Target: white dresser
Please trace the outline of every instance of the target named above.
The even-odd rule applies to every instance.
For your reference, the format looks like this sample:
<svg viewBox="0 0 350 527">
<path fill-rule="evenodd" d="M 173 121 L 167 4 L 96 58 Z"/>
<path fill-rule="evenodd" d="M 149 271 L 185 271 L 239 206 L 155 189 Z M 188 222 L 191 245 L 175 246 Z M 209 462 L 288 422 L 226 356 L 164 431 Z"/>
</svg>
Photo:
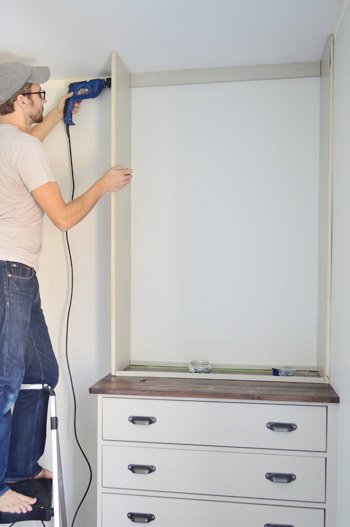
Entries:
<svg viewBox="0 0 350 527">
<path fill-rule="evenodd" d="M 120 527 L 149 523 L 155 527 L 335 527 L 336 476 L 335 472 L 337 395 L 329 385 L 273 382 L 225 381 L 107 376 L 89 390 L 99 397 L 98 460 L 98 527 Z"/>
</svg>

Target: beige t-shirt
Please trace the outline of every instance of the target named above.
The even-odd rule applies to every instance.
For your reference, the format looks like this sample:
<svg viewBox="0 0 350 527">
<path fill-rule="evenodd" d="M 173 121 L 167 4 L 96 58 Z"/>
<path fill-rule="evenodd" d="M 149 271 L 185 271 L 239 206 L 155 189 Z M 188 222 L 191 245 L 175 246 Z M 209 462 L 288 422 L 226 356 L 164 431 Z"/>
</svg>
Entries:
<svg viewBox="0 0 350 527">
<path fill-rule="evenodd" d="M 0 129 L 0 260 L 16 261 L 38 269 L 38 261 L 42 243 L 42 226 L 43 212 L 30 192 L 47 183 L 55 181 L 49 162 L 46 151 L 38 139 L 21 131 L 13 125 L 1 124 Z"/>
</svg>

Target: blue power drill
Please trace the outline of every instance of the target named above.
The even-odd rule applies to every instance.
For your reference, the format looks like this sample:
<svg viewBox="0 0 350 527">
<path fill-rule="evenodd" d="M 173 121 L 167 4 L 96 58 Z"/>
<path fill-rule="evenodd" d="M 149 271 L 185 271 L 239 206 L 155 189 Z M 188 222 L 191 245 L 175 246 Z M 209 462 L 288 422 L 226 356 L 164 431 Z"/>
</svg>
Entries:
<svg viewBox="0 0 350 527">
<path fill-rule="evenodd" d="M 74 125 L 72 118 L 72 114 L 75 103 L 84 99 L 95 98 L 98 96 L 105 87 L 111 87 L 111 78 L 104 79 L 94 79 L 87 81 L 83 81 L 69 84 L 68 93 L 73 92 L 72 97 L 66 100 L 64 110 L 64 122 L 68 125 Z"/>
</svg>

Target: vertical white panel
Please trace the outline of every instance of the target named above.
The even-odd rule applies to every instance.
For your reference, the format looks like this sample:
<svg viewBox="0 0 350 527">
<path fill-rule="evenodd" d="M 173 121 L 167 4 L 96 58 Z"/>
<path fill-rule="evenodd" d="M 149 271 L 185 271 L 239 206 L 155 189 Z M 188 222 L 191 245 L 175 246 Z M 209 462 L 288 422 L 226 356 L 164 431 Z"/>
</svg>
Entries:
<svg viewBox="0 0 350 527">
<path fill-rule="evenodd" d="M 350 436 L 350 385 L 349 381 L 350 361 L 350 271 L 350 238 L 349 234 L 350 218 L 350 150 L 349 146 L 350 126 L 350 10 L 348 2 L 344 2 L 344 14 L 335 37 L 334 54 L 334 125 L 333 190 L 333 225 L 332 270 L 332 302 L 331 325 L 331 382 L 340 397 L 339 418 L 337 430 L 338 450 L 338 459 L 337 476 L 338 480 L 337 495 L 337 526 L 341 527 L 349 525 L 349 504 L 350 482 L 348 477 L 350 470 L 349 444 Z"/>
<path fill-rule="evenodd" d="M 321 99 L 320 116 L 320 184 L 319 207 L 319 243 L 318 284 L 318 368 L 329 383 L 330 321 L 331 283 L 331 255 L 332 233 L 332 127 L 333 85 L 333 37 L 329 37 L 322 59 L 321 76 L 321 90 L 320 95 Z"/>
<path fill-rule="evenodd" d="M 124 369 L 129 362 L 130 352 L 130 238 L 131 234 L 130 227 L 130 185 L 117 193 L 111 194 L 111 328 L 111 371 L 113 375 L 117 370 Z M 130 74 L 116 53 L 112 53 L 112 121 L 111 144 L 111 164 L 130 169 L 131 161 L 131 103 Z"/>
<path fill-rule="evenodd" d="M 138 175 L 132 191 L 132 361 L 182 362 L 203 357 L 214 363 L 316 365 L 319 130 L 319 78 L 133 89 L 133 108 L 132 129 L 133 167 Z"/>
</svg>

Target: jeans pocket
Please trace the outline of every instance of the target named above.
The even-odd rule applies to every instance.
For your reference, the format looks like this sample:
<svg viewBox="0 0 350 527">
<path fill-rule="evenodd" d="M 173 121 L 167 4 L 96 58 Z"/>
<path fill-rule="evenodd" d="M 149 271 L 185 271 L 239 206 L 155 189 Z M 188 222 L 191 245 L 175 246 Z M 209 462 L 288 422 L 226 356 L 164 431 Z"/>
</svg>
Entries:
<svg viewBox="0 0 350 527">
<path fill-rule="evenodd" d="M 33 268 L 21 263 L 13 262 L 9 262 L 8 265 L 8 273 L 9 277 L 13 277 L 24 280 L 29 280 L 34 277 L 35 271 Z"/>
</svg>

